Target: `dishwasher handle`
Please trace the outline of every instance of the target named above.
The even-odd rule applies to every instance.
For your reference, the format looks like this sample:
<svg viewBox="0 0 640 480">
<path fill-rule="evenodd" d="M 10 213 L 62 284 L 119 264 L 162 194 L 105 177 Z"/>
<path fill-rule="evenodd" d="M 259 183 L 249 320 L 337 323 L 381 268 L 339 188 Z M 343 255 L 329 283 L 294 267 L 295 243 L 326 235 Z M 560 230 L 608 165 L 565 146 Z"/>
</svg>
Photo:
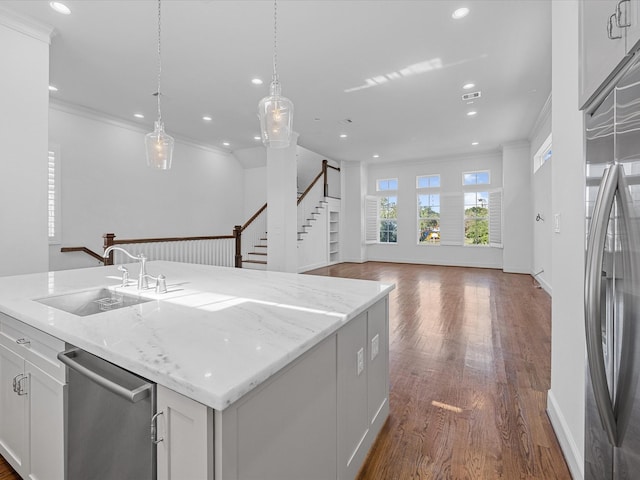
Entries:
<svg viewBox="0 0 640 480">
<path fill-rule="evenodd" d="M 80 350 L 79 348 L 71 348 L 71 349 L 58 353 L 57 358 L 64 364 L 88 378 L 109 391 L 133 403 L 135 403 L 146 398 L 148 398 L 154 385 L 146 383 L 132 390 L 125 387 L 97 373 L 74 359 Z"/>
</svg>

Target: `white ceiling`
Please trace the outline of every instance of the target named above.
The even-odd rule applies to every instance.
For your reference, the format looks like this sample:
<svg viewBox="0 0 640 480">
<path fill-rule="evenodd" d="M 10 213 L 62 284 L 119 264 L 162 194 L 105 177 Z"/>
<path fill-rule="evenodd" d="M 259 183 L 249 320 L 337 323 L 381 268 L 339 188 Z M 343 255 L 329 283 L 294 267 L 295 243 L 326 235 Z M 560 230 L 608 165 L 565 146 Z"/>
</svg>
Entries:
<svg viewBox="0 0 640 480">
<path fill-rule="evenodd" d="M 278 0 L 278 67 L 284 95 L 295 103 L 294 128 L 300 135 L 298 144 L 334 160 L 372 160 L 372 154 L 380 154 L 380 161 L 415 159 L 498 149 L 502 144 L 527 138 L 551 90 L 551 0 Z M 259 134 L 256 105 L 268 92 L 272 66 L 273 32 L 273 2 L 268 0 L 162 0 L 163 116 L 168 134 L 221 148 L 226 140 L 231 151 L 261 145 L 253 137 Z M 52 11 L 47 0 L 0 0 L 1 6 L 56 28 L 51 47 L 50 83 L 60 88 L 51 98 L 92 109 L 131 122 L 139 123 L 151 132 L 155 118 L 157 2 L 153 0 L 66 0 L 73 13 L 67 17 Z M 461 100 L 463 83 L 474 82 L 483 95 L 470 106 Z M 451 13 L 463 4 L 472 11 L 462 20 L 452 20 Z M 261 87 L 250 84 L 253 76 L 265 80 Z M 135 112 L 146 114 L 144 121 L 132 118 Z M 474 118 L 465 115 L 470 109 L 479 112 Z M 214 117 L 212 122 L 203 122 L 202 115 Z"/>
</svg>

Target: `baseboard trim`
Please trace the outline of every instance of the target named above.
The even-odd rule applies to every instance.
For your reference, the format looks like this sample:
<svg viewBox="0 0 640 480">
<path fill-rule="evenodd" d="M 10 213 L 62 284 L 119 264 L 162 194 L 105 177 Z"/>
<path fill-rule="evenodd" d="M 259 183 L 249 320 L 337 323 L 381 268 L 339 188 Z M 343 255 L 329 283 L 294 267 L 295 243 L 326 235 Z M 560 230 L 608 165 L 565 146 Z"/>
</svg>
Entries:
<svg viewBox="0 0 640 480">
<path fill-rule="evenodd" d="M 549 389 L 547 399 L 547 414 L 557 438 L 573 479 L 574 480 L 584 480 L 584 460 L 576 443 L 569 429 L 563 414 L 558 405 L 553 392 Z"/>
</svg>

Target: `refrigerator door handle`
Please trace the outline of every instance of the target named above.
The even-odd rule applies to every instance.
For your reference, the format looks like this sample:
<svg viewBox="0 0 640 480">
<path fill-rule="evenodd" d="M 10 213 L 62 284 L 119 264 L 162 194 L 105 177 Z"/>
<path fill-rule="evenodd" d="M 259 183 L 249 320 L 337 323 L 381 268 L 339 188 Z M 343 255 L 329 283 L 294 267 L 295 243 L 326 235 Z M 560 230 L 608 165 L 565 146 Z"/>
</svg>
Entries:
<svg viewBox="0 0 640 480">
<path fill-rule="evenodd" d="M 608 222 L 617 190 L 619 171 L 622 167 L 618 164 L 612 164 L 605 170 L 597 196 L 593 212 L 591 226 L 588 238 L 585 268 L 585 323 L 588 366 L 594 390 L 595 401 L 603 427 L 612 445 L 618 446 L 617 427 L 607 381 L 602 341 L 601 306 L 601 295 L 602 269 Z"/>
</svg>

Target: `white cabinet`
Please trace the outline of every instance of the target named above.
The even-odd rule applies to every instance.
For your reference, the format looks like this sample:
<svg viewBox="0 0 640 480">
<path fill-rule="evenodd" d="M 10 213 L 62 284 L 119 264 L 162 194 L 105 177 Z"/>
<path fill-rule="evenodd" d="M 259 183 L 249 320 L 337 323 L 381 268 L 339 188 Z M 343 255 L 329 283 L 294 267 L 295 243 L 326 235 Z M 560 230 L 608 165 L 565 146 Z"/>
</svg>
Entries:
<svg viewBox="0 0 640 480">
<path fill-rule="evenodd" d="M 182 480 L 186 479 L 213 480 L 213 412 L 205 406 L 158 384 L 157 389 L 157 449 L 157 480 Z"/>
<path fill-rule="evenodd" d="M 388 335 L 388 315 L 387 298 L 377 303 L 344 326 L 338 333 L 338 453 L 338 479 L 354 479 L 378 433 L 384 424 L 389 412 Z"/>
<path fill-rule="evenodd" d="M 367 452 L 360 448 L 368 433 L 369 426 L 367 400 L 368 387 L 367 383 L 368 368 L 366 368 L 367 354 L 367 312 L 363 312 L 340 330 L 338 338 L 338 426 L 339 478 L 354 479 Z"/>
<path fill-rule="evenodd" d="M 0 454 L 18 471 L 23 471 L 27 449 L 26 439 L 27 435 L 26 406 L 26 395 L 19 395 L 16 388 L 16 381 L 24 376 L 24 361 L 22 357 L 0 344 Z"/>
<path fill-rule="evenodd" d="M 0 314 L 0 453 L 24 479 L 64 479 L 64 425 L 63 408 L 66 391 L 65 370 L 56 357 L 57 353 L 64 350 L 64 343 L 10 317 Z"/>
<path fill-rule="evenodd" d="M 626 62 L 636 48 L 640 35 L 640 25 L 639 0 L 580 0 L 580 95 L 579 101 L 581 108 L 598 92 L 602 86 L 606 85 Z"/>
<path fill-rule="evenodd" d="M 370 448 L 388 416 L 389 407 L 388 400 L 389 385 L 388 368 L 388 303 L 385 297 L 340 328 L 333 334 L 292 362 L 265 382 L 222 411 L 215 411 L 215 478 L 225 480 L 354 480 Z"/>
</svg>

